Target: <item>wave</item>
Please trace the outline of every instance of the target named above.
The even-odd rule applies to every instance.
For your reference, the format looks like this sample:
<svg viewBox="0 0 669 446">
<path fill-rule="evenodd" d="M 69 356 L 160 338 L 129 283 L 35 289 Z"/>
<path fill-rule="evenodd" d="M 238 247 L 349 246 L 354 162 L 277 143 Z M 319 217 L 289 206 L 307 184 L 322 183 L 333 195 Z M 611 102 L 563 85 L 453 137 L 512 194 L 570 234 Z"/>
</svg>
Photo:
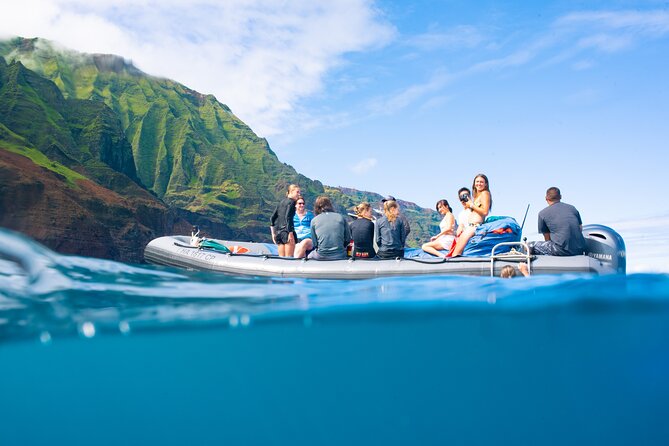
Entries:
<svg viewBox="0 0 669 446">
<path fill-rule="evenodd" d="M 0 228 L 0 340 L 38 336 L 47 339 L 54 333 L 87 335 L 91 332 L 112 331 L 124 333 L 140 328 L 191 326 L 215 323 L 230 326 L 244 326 L 273 318 L 326 316 L 344 312 L 395 312 L 404 313 L 454 311 L 519 312 L 550 308 L 576 308 L 600 311 L 623 305 L 634 310 L 665 306 L 669 301 L 669 274 L 644 274 L 600 276 L 564 275 L 510 279 L 471 277 L 443 277 L 389 278 L 349 281 L 233 277 L 217 273 L 189 271 L 145 265 L 132 265 L 99 259 L 60 255 L 17 233 Z"/>
</svg>

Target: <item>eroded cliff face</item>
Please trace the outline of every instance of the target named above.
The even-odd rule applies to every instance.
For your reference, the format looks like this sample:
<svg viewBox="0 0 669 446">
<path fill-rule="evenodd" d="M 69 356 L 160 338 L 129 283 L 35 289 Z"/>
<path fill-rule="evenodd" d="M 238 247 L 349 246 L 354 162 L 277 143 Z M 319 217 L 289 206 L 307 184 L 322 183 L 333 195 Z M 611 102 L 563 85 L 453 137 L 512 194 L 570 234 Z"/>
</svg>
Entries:
<svg viewBox="0 0 669 446">
<path fill-rule="evenodd" d="M 160 235 L 189 232 L 190 224 L 142 186 L 137 178 L 131 147 L 116 116 L 111 109 L 101 102 L 65 98 L 52 82 L 27 69 L 19 62 L 7 65 L 0 59 L 0 225 L 27 234 L 39 242 L 61 253 L 98 257 L 137 263 L 142 261 L 143 248 L 151 239 Z"/>
<path fill-rule="evenodd" d="M 312 204 L 317 196 L 327 194 L 341 213 L 362 201 L 379 202 L 380 194 L 325 186 L 319 181 L 309 179 L 278 159 L 266 140 L 258 136 L 213 96 L 200 94 L 176 82 L 148 76 L 117 56 L 80 54 L 39 39 L 0 40 L 0 146 L 4 149 L 0 185 L 0 225 L 17 229 L 58 251 L 130 261 L 140 261 L 147 234 L 190 233 L 190 223 L 199 225 L 209 237 L 234 240 L 270 241 L 269 217 L 291 183 L 299 184 L 308 203 Z M 419 246 L 438 225 L 439 214 L 404 201 L 401 207 L 412 223 L 410 246 Z M 20 165 L 17 156 L 26 158 Z M 33 164 L 27 171 L 26 160 Z"/>
<path fill-rule="evenodd" d="M 88 179 L 81 179 L 70 185 L 63 176 L 37 165 L 27 157 L 5 150 L 0 143 L 0 226 L 19 231 L 33 238 L 48 247 L 62 253 L 98 257 L 133 263 L 141 263 L 144 246 L 152 239 L 160 235 L 189 232 L 191 225 L 158 200 L 149 196 L 123 196 Z"/>
</svg>

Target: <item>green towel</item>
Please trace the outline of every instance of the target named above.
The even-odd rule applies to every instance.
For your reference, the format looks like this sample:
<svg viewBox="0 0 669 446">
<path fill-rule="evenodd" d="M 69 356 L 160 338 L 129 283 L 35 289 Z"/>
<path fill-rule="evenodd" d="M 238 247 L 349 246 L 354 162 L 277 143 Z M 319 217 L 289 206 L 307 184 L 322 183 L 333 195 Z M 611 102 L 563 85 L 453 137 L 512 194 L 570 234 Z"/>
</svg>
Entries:
<svg viewBox="0 0 669 446">
<path fill-rule="evenodd" d="M 214 250 L 219 251 L 225 253 L 230 253 L 231 251 L 224 245 L 213 240 L 205 239 L 200 243 L 199 247 L 201 248 L 205 248 Z"/>
</svg>

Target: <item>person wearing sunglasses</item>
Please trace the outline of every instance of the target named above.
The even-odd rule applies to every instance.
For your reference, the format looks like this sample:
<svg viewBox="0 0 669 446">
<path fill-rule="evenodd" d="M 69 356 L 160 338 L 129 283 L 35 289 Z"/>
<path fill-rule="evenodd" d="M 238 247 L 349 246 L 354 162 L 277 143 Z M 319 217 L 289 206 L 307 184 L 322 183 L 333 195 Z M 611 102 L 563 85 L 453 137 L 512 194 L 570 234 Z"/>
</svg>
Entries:
<svg viewBox="0 0 669 446">
<path fill-rule="evenodd" d="M 304 197 L 299 197 L 296 202 L 296 212 L 294 218 L 294 227 L 297 238 L 297 242 L 294 255 L 295 258 L 304 258 L 313 248 L 311 228 L 311 222 L 314 217 L 314 214 L 306 208 Z"/>
</svg>

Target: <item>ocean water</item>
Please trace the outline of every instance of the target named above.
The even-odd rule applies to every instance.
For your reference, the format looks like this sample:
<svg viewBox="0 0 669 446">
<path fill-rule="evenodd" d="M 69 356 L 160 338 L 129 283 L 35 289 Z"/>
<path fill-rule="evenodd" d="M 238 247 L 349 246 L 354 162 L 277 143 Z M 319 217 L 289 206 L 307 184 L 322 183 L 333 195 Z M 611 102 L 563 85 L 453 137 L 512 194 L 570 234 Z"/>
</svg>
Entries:
<svg viewBox="0 0 669 446">
<path fill-rule="evenodd" d="M 350 445 L 510 444 L 667 445 L 669 436 L 669 274 L 635 274 L 624 276 L 551 276 L 509 279 L 433 277 L 338 281 L 243 278 L 78 257 L 60 256 L 12 232 L 0 232 L 0 445 L 216 445 L 227 444 Z"/>
</svg>

